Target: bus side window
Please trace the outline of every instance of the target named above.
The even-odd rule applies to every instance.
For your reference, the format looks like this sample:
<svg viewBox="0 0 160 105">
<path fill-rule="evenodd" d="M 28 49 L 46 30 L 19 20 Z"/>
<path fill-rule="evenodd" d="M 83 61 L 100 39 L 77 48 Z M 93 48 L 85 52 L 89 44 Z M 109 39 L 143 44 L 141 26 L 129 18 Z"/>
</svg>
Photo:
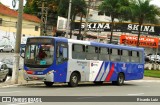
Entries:
<svg viewBox="0 0 160 105">
<path fill-rule="evenodd" d="M 92 46 L 87 46 L 86 49 L 87 49 L 86 54 L 86 59 L 89 60 L 98 60 L 98 47 Z"/>
<path fill-rule="evenodd" d="M 140 63 L 142 63 L 144 58 L 141 57 L 143 57 L 142 54 L 143 56 L 142 52 L 139 52 L 139 55 Z"/>
<path fill-rule="evenodd" d="M 120 58 L 122 56 L 118 55 L 118 49 L 112 49 L 112 54 L 111 52 L 110 57 L 111 61 L 121 61 Z"/>
<path fill-rule="evenodd" d="M 73 44 L 72 47 L 72 59 L 85 59 L 85 45 L 77 44 Z"/>
<path fill-rule="evenodd" d="M 109 52 L 108 48 L 104 48 L 103 47 L 99 48 L 99 60 L 108 61 L 109 59 L 109 54 L 108 50 Z"/>
<path fill-rule="evenodd" d="M 138 63 L 140 62 L 139 54 L 140 53 L 136 51 L 132 51 L 131 62 Z"/>
<path fill-rule="evenodd" d="M 122 54 L 121 59 L 122 62 L 129 62 L 130 60 L 129 51 L 127 50 L 122 50 Z"/>
</svg>

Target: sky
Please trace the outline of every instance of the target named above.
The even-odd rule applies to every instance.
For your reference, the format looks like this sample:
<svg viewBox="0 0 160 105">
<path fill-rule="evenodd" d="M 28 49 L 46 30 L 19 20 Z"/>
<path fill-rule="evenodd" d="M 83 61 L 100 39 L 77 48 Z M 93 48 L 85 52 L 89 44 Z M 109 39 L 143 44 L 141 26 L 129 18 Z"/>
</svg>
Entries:
<svg viewBox="0 0 160 105">
<path fill-rule="evenodd" d="M 18 1 L 20 0 L 16 0 L 16 6 L 17 7 L 13 8 L 12 3 L 13 0 L 0 0 L 1 4 L 2 2 L 3 4 L 8 6 L 12 9 L 18 9 Z M 152 4 L 156 5 L 156 6 L 160 7 L 160 0 L 152 0 L 151 3 Z M 24 1 L 24 6 L 25 4 L 25 0 Z"/>
</svg>

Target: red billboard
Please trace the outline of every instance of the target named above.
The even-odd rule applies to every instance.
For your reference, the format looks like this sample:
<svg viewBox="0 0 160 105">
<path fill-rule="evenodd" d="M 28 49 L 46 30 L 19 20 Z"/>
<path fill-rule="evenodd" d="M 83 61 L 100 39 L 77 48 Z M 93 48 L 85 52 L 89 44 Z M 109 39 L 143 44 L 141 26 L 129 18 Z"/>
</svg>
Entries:
<svg viewBox="0 0 160 105">
<path fill-rule="evenodd" d="M 150 37 L 140 36 L 139 46 L 144 47 L 158 48 L 159 39 L 158 38 L 154 38 Z M 120 44 L 130 45 L 135 46 L 137 45 L 138 37 L 138 36 L 125 35 L 121 35 L 120 40 Z"/>
</svg>

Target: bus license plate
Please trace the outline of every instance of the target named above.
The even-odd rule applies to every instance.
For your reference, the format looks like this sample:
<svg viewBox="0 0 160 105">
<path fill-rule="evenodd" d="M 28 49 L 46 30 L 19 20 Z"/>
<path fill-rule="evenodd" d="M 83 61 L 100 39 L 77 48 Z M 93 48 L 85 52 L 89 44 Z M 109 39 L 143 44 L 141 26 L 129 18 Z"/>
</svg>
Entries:
<svg viewBox="0 0 160 105">
<path fill-rule="evenodd" d="M 39 78 L 36 76 L 31 77 L 36 80 Z"/>
</svg>

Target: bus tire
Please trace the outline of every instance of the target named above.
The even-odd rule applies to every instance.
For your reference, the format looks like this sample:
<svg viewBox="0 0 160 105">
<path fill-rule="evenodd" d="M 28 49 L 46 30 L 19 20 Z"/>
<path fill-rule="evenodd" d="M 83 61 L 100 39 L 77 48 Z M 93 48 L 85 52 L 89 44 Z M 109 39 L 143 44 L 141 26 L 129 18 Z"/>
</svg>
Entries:
<svg viewBox="0 0 160 105">
<path fill-rule="evenodd" d="M 11 51 L 12 52 L 14 52 L 13 48 Z"/>
<path fill-rule="evenodd" d="M 125 78 L 123 73 L 119 73 L 117 80 L 117 85 L 120 86 L 124 84 L 124 80 Z"/>
<path fill-rule="evenodd" d="M 71 87 L 75 87 L 78 86 L 79 78 L 79 77 L 78 73 L 75 73 L 75 72 L 71 74 L 70 78 L 70 82 L 67 84 Z"/>
<path fill-rule="evenodd" d="M 44 82 L 44 84 L 48 87 L 52 87 L 54 82 Z"/>
<path fill-rule="evenodd" d="M 98 85 L 102 85 L 103 83 L 103 81 L 94 81 L 94 84 Z"/>
<path fill-rule="evenodd" d="M 5 82 L 7 78 L 8 73 L 2 81 L 3 82 Z"/>
<path fill-rule="evenodd" d="M 125 78 L 123 73 L 119 73 L 118 78 L 117 76 L 117 81 L 112 81 L 113 86 L 114 85 L 116 85 L 120 86 L 124 84 L 124 80 Z"/>
</svg>

